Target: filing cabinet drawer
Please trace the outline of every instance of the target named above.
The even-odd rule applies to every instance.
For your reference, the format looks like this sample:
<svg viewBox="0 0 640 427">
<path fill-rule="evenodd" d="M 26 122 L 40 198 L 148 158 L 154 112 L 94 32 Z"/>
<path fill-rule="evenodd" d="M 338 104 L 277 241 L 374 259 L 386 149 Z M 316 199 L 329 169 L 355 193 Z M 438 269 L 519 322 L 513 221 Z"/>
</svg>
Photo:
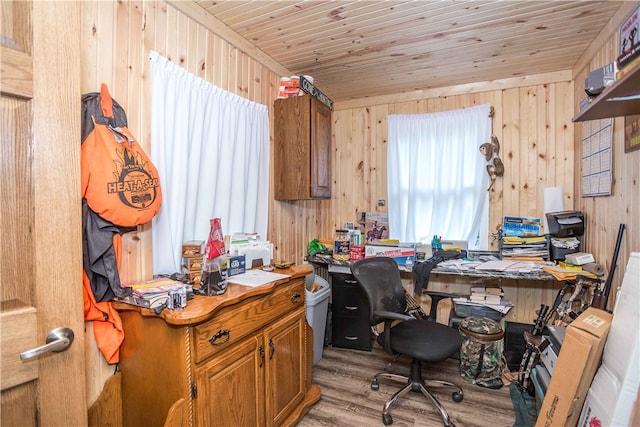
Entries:
<svg viewBox="0 0 640 427">
<path fill-rule="evenodd" d="M 352 316 L 368 320 L 369 314 L 369 308 L 367 299 L 365 294 L 351 275 L 339 274 L 332 275 L 332 304 L 333 312 L 338 315 L 342 314 L 348 316 Z"/>
<path fill-rule="evenodd" d="M 335 312 L 332 318 L 332 346 L 336 347 L 362 350 L 371 351 L 373 336 L 367 319 L 335 315 Z"/>
</svg>

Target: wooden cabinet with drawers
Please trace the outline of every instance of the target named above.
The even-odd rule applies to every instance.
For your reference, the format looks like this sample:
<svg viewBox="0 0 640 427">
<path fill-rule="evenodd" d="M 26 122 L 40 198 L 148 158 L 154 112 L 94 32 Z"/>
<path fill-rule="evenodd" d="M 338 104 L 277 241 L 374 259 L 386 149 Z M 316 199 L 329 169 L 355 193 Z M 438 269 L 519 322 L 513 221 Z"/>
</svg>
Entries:
<svg viewBox="0 0 640 427">
<path fill-rule="evenodd" d="M 369 308 L 366 296 L 354 277 L 350 274 L 338 273 L 331 273 L 332 291 L 332 346 L 337 347 L 370 351 L 372 347 L 372 333 L 369 321 Z"/>
<path fill-rule="evenodd" d="M 313 340 L 312 331 L 306 321 L 304 279 L 312 268 L 295 266 L 284 272 L 292 277 L 254 288 L 230 283 L 224 295 L 213 297 L 196 296 L 183 311 L 163 311 L 159 317 L 149 310 L 118 304 L 125 332 L 125 338 L 121 352 L 121 362 L 123 397 L 123 417 L 125 426 L 162 426 L 170 406 L 181 397 L 187 400 L 189 426 L 274 426 L 295 424 L 320 397 L 320 388 L 311 385 Z"/>
</svg>

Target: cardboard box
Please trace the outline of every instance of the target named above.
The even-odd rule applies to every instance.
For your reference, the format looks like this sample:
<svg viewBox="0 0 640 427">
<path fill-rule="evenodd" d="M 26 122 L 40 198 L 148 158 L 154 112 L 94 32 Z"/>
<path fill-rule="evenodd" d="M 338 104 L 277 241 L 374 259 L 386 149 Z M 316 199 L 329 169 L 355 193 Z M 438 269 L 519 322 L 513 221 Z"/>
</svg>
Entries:
<svg viewBox="0 0 640 427">
<path fill-rule="evenodd" d="M 540 218 L 532 218 L 509 216 L 504 216 L 503 219 L 502 231 L 504 236 L 515 236 L 519 237 L 536 236 L 541 235 L 541 222 Z"/>
<path fill-rule="evenodd" d="M 182 266 L 188 271 L 201 271 L 202 269 L 203 262 L 203 258 L 204 257 L 200 256 L 198 257 L 182 258 Z"/>
<path fill-rule="evenodd" d="M 246 260 L 244 255 L 237 256 L 232 256 L 227 259 L 227 273 L 228 277 L 236 275 L 245 273 L 246 269 Z"/>
<path fill-rule="evenodd" d="M 616 299 L 616 303 L 613 312 L 613 319 L 602 357 L 602 364 L 598 370 L 591 385 L 580 416 L 579 426 L 599 425 L 604 426 L 618 426 L 635 425 L 630 423 L 634 403 L 640 387 L 640 331 L 637 327 L 640 323 L 640 314 L 638 310 L 640 303 L 640 253 L 636 252 L 630 255 L 622 284 Z"/>
<path fill-rule="evenodd" d="M 397 245 L 392 246 L 380 245 L 365 245 L 365 258 L 380 257 L 388 257 L 392 258 L 397 262 L 399 266 L 403 266 L 412 267 L 415 263 L 415 243 L 400 243 Z"/>
<path fill-rule="evenodd" d="M 536 422 L 536 427 L 576 426 L 583 404 L 596 371 L 600 365 L 603 351 L 613 316 L 608 312 L 590 307 L 569 325 L 558 358 L 557 363 Z"/>
<path fill-rule="evenodd" d="M 186 258 L 195 257 L 202 257 L 202 249 L 204 245 L 204 241 L 196 240 L 193 240 L 182 243 L 182 257 Z"/>
</svg>

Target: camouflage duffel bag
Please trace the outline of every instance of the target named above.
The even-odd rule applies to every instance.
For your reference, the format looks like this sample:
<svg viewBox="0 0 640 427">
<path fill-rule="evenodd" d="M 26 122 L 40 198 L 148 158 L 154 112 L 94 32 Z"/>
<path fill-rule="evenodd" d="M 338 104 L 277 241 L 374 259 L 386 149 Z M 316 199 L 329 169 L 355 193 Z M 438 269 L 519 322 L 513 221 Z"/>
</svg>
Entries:
<svg viewBox="0 0 640 427">
<path fill-rule="evenodd" d="M 505 365 L 503 355 L 503 344 L 504 331 L 498 322 L 484 317 L 466 317 L 460 324 L 459 331 L 463 338 L 463 342 L 460 351 L 460 363 L 461 377 L 470 382 L 488 388 L 497 389 L 503 386 L 502 375 Z"/>
</svg>

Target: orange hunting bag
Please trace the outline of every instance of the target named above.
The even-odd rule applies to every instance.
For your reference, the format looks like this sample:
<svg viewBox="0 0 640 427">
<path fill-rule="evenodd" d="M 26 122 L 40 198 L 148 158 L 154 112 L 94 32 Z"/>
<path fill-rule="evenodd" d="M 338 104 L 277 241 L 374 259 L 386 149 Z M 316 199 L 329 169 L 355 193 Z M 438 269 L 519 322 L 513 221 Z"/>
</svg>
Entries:
<svg viewBox="0 0 640 427">
<path fill-rule="evenodd" d="M 128 227 L 146 223 L 150 221 L 160 208 L 162 199 L 161 189 L 157 170 L 126 126 L 116 126 L 92 116 L 94 128 L 82 143 L 81 152 L 81 185 L 82 197 L 86 199 L 89 207 L 104 219 L 116 225 Z M 100 101 L 102 113 L 106 118 L 113 117 L 113 102 L 106 86 L 103 83 L 100 94 Z"/>
</svg>

